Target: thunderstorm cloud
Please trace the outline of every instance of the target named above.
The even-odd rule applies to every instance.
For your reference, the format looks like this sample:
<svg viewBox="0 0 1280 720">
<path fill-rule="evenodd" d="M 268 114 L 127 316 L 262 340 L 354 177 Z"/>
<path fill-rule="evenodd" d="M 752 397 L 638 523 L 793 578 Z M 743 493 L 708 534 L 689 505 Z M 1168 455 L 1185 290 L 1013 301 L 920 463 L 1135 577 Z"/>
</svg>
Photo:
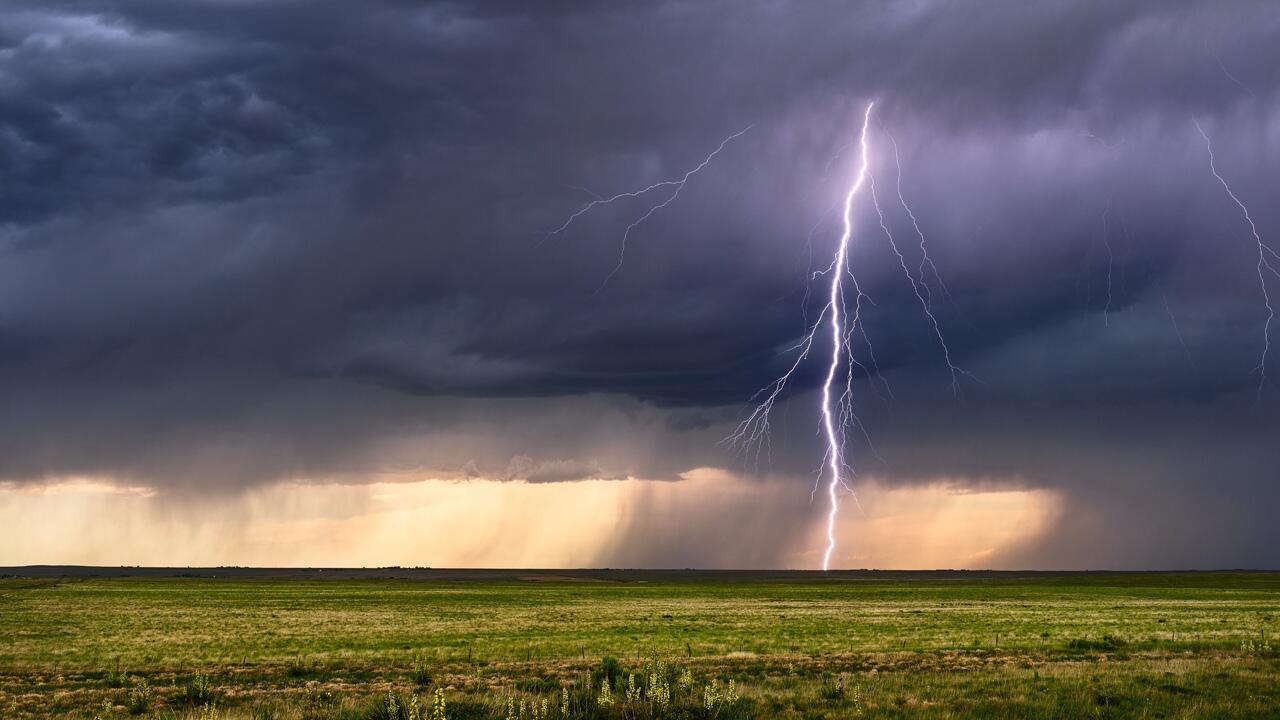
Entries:
<svg viewBox="0 0 1280 720">
<path fill-rule="evenodd" d="M 1045 531 L 988 558 L 1001 567 L 1280 567 L 1280 350 L 1259 373 L 1266 321 L 1256 247 L 1240 212 L 1211 175 L 1197 120 L 1212 141 L 1219 170 L 1250 209 L 1261 235 L 1280 244 L 1280 6 L 1258 2 L 721 2 L 597 3 L 215 2 L 211 0 L 9 1 L 0 10 L 0 483 L 19 489 L 87 476 L 199 503 L 281 482 L 352 482 L 400 471 L 465 483 L 481 478 L 543 484 L 628 478 L 671 482 L 638 499 L 597 559 L 671 565 L 717 562 L 715 543 L 749 546 L 752 564 L 788 564 L 769 549 L 813 519 L 809 490 L 822 453 L 814 412 L 821 365 L 805 364 L 775 416 L 769 447 L 743 455 L 723 445 L 752 395 L 791 365 L 791 349 L 821 306 L 811 273 L 828 263 L 838 232 L 832 208 L 849 183 L 860 109 L 874 97 L 872 171 L 886 188 L 895 180 L 888 136 L 901 148 L 902 183 L 947 288 L 933 302 L 956 362 L 975 375 L 954 394 L 937 345 L 864 199 L 856 207 L 852 261 L 870 298 L 866 325 L 884 381 L 861 378 L 855 388 L 870 442 L 850 441 L 854 468 L 888 486 L 1010 487 L 1055 493 L 1062 505 Z M 759 484 L 761 508 L 740 499 L 720 512 L 697 511 L 681 526 L 664 498 L 695 468 L 718 468 Z M 649 206 L 635 199 L 597 208 L 548 238 L 583 203 L 682 175 L 725 138 L 751 126 L 633 233 L 616 276 L 623 230 Z M 900 237 L 914 238 L 906 214 L 890 202 L 886 221 Z M 660 540 L 680 525 L 689 542 Z"/>
</svg>

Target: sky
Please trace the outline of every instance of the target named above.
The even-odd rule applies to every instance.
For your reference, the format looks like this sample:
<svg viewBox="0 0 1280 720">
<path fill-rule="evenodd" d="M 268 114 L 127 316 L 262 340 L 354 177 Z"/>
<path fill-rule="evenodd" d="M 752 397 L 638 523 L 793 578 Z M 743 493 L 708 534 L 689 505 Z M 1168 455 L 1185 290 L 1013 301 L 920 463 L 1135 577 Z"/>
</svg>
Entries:
<svg viewBox="0 0 1280 720">
<path fill-rule="evenodd" d="M 1268 2 L 863 2 L 447 3 L 217 0 L 9 1 L 0 10 L 0 564 L 818 567 L 826 536 L 818 407 L 825 347 L 802 365 L 773 413 L 768 445 L 742 453 L 724 443 L 760 391 L 795 362 L 794 346 L 822 306 L 823 277 L 840 235 L 837 206 L 854 176 L 862 110 L 873 99 L 868 167 L 882 194 L 899 181 L 947 290 L 934 280 L 934 311 L 955 363 L 968 372 L 953 392 L 945 359 L 864 194 L 854 204 L 849 263 L 870 300 L 863 319 L 878 370 L 857 374 L 853 394 L 864 429 L 849 438 L 850 487 L 839 516 L 833 567 L 1132 568 L 1280 568 L 1280 322 L 1268 329 L 1267 288 L 1280 306 L 1280 275 L 1267 273 L 1243 212 L 1211 172 L 1210 155 L 1269 247 L 1280 247 L 1280 7 Z M 663 194 L 597 206 L 549 236 L 587 202 L 682 176 L 744 128 L 653 215 L 623 235 Z M 921 260 L 910 220 L 899 204 L 881 203 L 910 268 Z"/>
</svg>

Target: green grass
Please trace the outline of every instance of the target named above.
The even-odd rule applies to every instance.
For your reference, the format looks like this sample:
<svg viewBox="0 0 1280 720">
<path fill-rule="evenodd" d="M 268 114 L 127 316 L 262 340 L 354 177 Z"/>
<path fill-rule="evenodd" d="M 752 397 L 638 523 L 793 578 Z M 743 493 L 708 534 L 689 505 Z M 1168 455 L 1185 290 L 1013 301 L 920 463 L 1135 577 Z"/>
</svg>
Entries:
<svg viewBox="0 0 1280 720">
<path fill-rule="evenodd" d="M 507 699 L 549 700 L 558 719 L 559 687 L 581 694 L 606 655 L 627 675 L 658 659 L 695 675 L 698 684 L 660 714 L 664 717 L 1188 717 L 1280 717 L 1280 656 L 1270 641 L 1280 627 L 1280 574 L 1253 573 L 1009 576 L 688 574 L 594 573 L 569 576 L 529 575 L 530 579 L 362 580 L 211 578 L 131 578 L 0 580 L 0 717 L 128 716 L 131 687 L 144 678 L 151 694 L 144 711 L 149 717 L 244 717 L 307 718 L 369 717 L 392 691 L 401 710 L 415 692 L 426 716 L 437 688 L 452 709 L 449 717 L 505 717 Z M 711 680 L 736 682 L 743 697 L 731 708 L 705 709 L 700 691 Z M 573 717 L 651 717 L 656 710 L 640 702 L 600 708 L 585 699 Z"/>
</svg>

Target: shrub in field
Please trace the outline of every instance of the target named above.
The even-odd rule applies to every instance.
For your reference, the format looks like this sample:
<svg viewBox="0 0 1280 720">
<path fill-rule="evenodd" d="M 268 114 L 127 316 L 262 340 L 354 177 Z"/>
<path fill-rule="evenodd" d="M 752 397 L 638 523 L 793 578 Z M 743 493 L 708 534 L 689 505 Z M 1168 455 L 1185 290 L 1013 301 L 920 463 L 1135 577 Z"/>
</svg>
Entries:
<svg viewBox="0 0 1280 720">
<path fill-rule="evenodd" d="M 749 717 L 747 703 L 741 702 L 736 681 L 731 678 L 723 687 L 715 677 L 703 686 L 701 713 L 694 716 L 710 719 L 731 720 Z M 689 715 L 686 708 L 676 708 L 686 711 L 680 714 Z"/>
<path fill-rule="evenodd" d="M 376 699 L 366 711 L 358 717 L 362 720 L 447 720 L 447 707 L 443 689 L 436 689 L 433 695 L 431 709 L 425 712 L 416 693 L 403 695 L 390 691 Z"/>
<path fill-rule="evenodd" d="M 507 699 L 504 720 L 727 720 L 746 716 L 750 704 L 741 700 L 736 680 L 723 681 L 714 677 L 704 684 L 696 684 L 691 669 L 669 665 L 666 660 L 648 659 L 634 672 L 622 667 L 614 658 L 607 658 L 581 681 L 559 686 L 556 690 L 532 701 L 516 696 Z M 522 689 L 529 684 L 516 682 Z"/>
<path fill-rule="evenodd" d="M 431 715 L 431 720 L 447 720 L 446 707 L 446 703 L 442 689 L 437 688 L 434 694 Z"/>
<path fill-rule="evenodd" d="M 152 692 L 150 687 L 145 678 L 138 678 L 130 691 L 127 706 L 130 713 L 136 715 L 144 714 L 150 707 L 152 700 Z"/>
<path fill-rule="evenodd" d="M 431 684 L 433 678 L 430 667 L 426 661 L 419 656 L 414 663 L 411 676 L 414 683 L 420 687 L 425 687 Z"/>
<path fill-rule="evenodd" d="M 404 697 L 394 692 L 389 691 L 374 700 L 362 716 L 362 720 L 421 720 L 421 712 L 416 695 Z"/>
<path fill-rule="evenodd" d="M 550 700 L 545 697 L 538 699 L 513 698 L 509 697 L 506 703 L 506 712 L 502 720 L 551 720 L 555 718 L 569 718 L 567 705 L 562 703 L 559 715 L 554 714 Z"/>
<path fill-rule="evenodd" d="M 671 687 L 665 671 L 665 663 L 650 673 L 647 691 L 650 700 L 660 712 L 668 709 L 671 703 Z"/>
<path fill-rule="evenodd" d="M 1242 652 L 1251 655 L 1269 655 L 1272 650 L 1272 646 L 1269 641 L 1264 638 L 1258 641 L 1251 639 L 1242 640 L 1241 647 Z"/>
<path fill-rule="evenodd" d="M 600 668 L 593 675 L 593 679 L 600 680 L 607 680 L 610 685 L 614 684 L 623 676 L 624 672 L 620 663 L 615 657 L 607 656 L 602 659 Z"/>
<path fill-rule="evenodd" d="M 306 689 L 302 705 L 301 720 L 332 720 L 332 706 L 334 702 L 334 697 L 330 692 L 319 689 L 313 685 L 309 685 Z"/>
<path fill-rule="evenodd" d="M 830 673 L 824 673 L 820 692 L 820 696 L 832 702 L 847 703 L 851 708 L 851 716 L 861 716 L 865 710 L 861 687 L 856 685 L 850 685 L 847 674 L 843 673 L 837 677 L 833 677 Z"/>
<path fill-rule="evenodd" d="M 210 679 L 206 674 L 197 672 L 184 688 L 182 698 L 188 705 L 202 706 L 211 704 L 214 699 L 214 692 Z"/>
<path fill-rule="evenodd" d="M 850 692 L 850 696 L 852 708 L 852 715 L 856 716 L 860 716 L 864 714 L 865 710 L 861 687 L 857 686 L 853 686 Z"/>
<path fill-rule="evenodd" d="M 601 681 L 601 688 L 600 693 L 597 698 L 597 704 L 602 707 L 609 707 L 614 705 L 614 700 L 610 681 L 606 678 Z"/>
<path fill-rule="evenodd" d="M 823 698 L 834 701 L 843 700 L 846 693 L 846 681 L 844 676 L 834 677 L 829 673 L 825 673 L 823 677 L 821 690 L 820 693 Z"/>
<path fill-rule="evenodd" d="M 369 710 L 364 716 L 365 720 L 400 720 L 401 717 L 399 697 L 393 693 L 389 692 L 387 694 L 374 700 Z"/>
<path fill-rule="evenodd" d="M 713 679 L 703 687 L 703 705 L 705 710 L 709 713 L 713 712 L 724 702 L 717 680 Z"/>
<path fill-rule="evenodd" d="M 689 668 L 684 668 L 680 674 L 678 682 L 679 688 L 685 692 L 689 692 L 692 690 L 694 683 L 692 672 Z"/>
</svg>

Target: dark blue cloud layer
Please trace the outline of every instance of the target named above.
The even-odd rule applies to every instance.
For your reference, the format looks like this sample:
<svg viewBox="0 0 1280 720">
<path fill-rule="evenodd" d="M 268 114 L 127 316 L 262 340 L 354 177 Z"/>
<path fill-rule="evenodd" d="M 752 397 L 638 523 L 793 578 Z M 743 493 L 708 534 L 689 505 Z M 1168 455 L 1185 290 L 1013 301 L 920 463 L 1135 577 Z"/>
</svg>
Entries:
<svg viewBox="0 0 1280 720">
<path fill-rule="evenodd" d="M 885 458 L 859 467 L 900 479 L 1002 476 L 1063 491 L 1074 518 L 1018 562 L 1122 564 L 1279 564 L 1274 526 L 1260 509 L 1276 499 L 1276 387 L 1256 396 L 1264 314 L 1248 228 L 1210 175 L 1195 118 L 1212 137 L 1220 166 L 1267 235 L 1280 232 L 1280 210 L 1268 200 L 1277 184 L 1280 9 L 1259 3 L 848 3 L 558 4 L 260 3 L 122 2 L 8 3 L 0 13 L 0 386 L 0 476 L 15 481 L 91 472 L 191 490 L 401 466 L 504 477 L 517 456 L 531 467 L 590 469 L 592 475 L 668 477 L 695 465 L 740 463 L 716 445 L 748 397 L 786 367 L 803 325 L 806 280 L 834 246 L 832 207 L 850 176 L 852 134 L 863 102 L 876 96 L 873 169 L 883 188 L 894 181 L 888 134 L 902 147 L 903 182 L 952 297 L 935 305 L 958 362 L 982 379 L 952 397 L 937 348 L 864 203 L 852 259 L 872 299 L 867 328 L 896 399 L 878 399 L 864 382 L 865 415 Z M 546 233 L 587 200 L 682 175 L 728 134 L 753 126 L 632 235 L 623 269 L 597 293 L 618 258 L 623 228 L 648 206 L 635 200 L 597 209 L 544 243 Z M 809 396 L 821 368 L 803 368 L 763 472 L 802 475 L 814 467 Z M 1097 529 L 1126 526 L 1106 497 L 1151 505 L 1162 521 L 1150 537 L 1093 549 Z M 1184 530 L 1204 553 L 1158 550 Z M 905 213 L 886 202 L 890 229 L 910 239 Z M 1213 542 L 1222 516 L 1236 517 L 1231 541 Z M 590 432 L 604 413 L 617 438 Z"/>
</svg>

